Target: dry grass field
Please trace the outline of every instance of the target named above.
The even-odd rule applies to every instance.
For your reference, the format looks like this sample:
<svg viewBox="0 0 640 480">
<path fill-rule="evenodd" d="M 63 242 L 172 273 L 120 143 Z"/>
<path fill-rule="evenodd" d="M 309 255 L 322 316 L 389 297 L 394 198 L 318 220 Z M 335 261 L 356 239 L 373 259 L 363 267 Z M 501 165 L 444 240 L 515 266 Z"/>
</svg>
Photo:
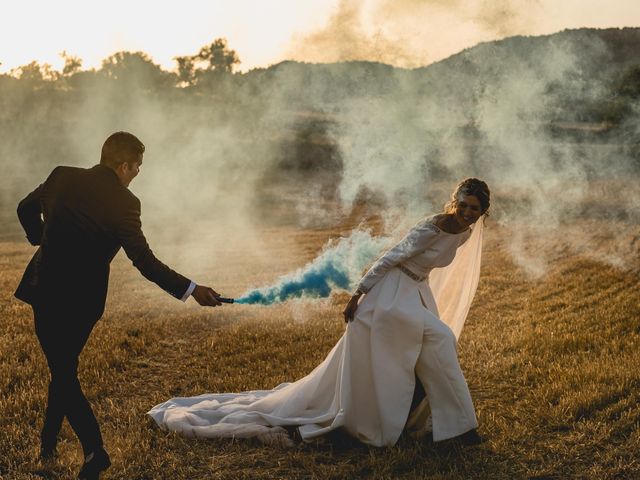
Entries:
<svg viewBox="0 0 640 480">
<path fill-rule="evenodd" d="M 80 378 L 97 414 L 113 464 L 103 478 L 114 479 L 431 478 L 436 479 L 627 479 L 640 478 L 640 297 L 637 270 L 622 270 L 580 255 L 569 255 L 561 249 L 543 276 L 532 280 L 511 260 L 504 232 L 490 221 L 486 240 L 481 283 L 460 342 L 459 355 L 477 408 L 481 431 L 490 441 L 478 447 L 464 449 L 403 437 L 394 448 L 368 448 L 338 433 L 318 444 L 304 444 L 291 448 L 265 447 L 250 441 L 214 441 L 187 439 L 159 430 L 145 413 L 150 407 L 173 396 L 267 388 L 304 376 L 326 355 L 345 328 L 340 314 L 344 298 L 341 294 L 325 300 L 297 301 L 271 307 L 231 305 L 211 310 L 198 307 L 193 301 L 181 304 L 144 280 L 121 253 L 114 262 L 106 314 L 95 330 L 81 358 Z M 0 479 L 73 478 L 81 462 L 81 449 L 70 428 L 64 424 L 58 464 L 46 470 L 35 460 L 48 378 L 45 362 L 33 335 L 31 310 L 11 296 L 33 248 L 15 238 L 4 238 L 0 245 Z M 256 238 L 227 240 L 228 232 L 218 226 L 213 237 L 180 247 L 186 249 L 213 245 L 200 262 L 174 252 L 170 243 L 154 245 L 156 253 L 179 270 L 229 296 L 238 295 L 248 287 L 263 285 L 312 259 L 328 239 L 341 233 L 338 229 L 303 229 L 281 226 L 262 229 Z"/>
</svg>

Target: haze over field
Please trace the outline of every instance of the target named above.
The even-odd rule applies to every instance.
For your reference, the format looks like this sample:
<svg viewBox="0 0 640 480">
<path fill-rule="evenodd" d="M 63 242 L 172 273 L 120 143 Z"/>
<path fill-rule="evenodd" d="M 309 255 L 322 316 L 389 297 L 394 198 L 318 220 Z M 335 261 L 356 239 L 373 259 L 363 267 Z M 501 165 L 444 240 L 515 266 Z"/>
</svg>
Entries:
<svg viewBox="0 0 640 480">
<path fill-rule="evenodd" d="M 288 62 L 242 74 L 232 73 L 238 55 L 222 40 L 184 57 L 185 67 L 177 74 L 164 71 L 143 53 L 119 53 L 105 60 L 100 70 L 83 70 L 77 59 L 67 56 L 67 73 L 55 73 L 35 63 L 0 78 L 0 117 L 4 142 L 0 147 L 0 160 L 4 173 L 1 210 L 11 219 L 16 203 L 58 164 L 89 166 L 98 162 L 100 146 L 110 132 L 121 129 L 135 132 L 147 146 L 143 173 L 131 187 L 143 200 L 145 227 L 151 238 L 173 246 L 171 255 L 201 265 L 202 248 L 186 247 L 185 231 L 193 238 L 207 238 L 220 226 L 249 246 L 260 244 L 255 221 L 287 221 L 303 226 L 330 225 L 363 201 L 387 221 L 387 231 L 401 230 L 428 212 L 439 211 L 454 183 L 465 176 L 480 176 L 487 180 L 495 194 L 493 217 L 511 231 L 513 257 L 533 275 L 543 274 L 549 259 L 566 249 L 628 267 L 638 252 L 637 206 L 640 202 L 638 132 L 638 65 L 639 29 L 569 31 L 543 37 L 515 37 L 474 47 L 428 67 L 409 70 L 366 61 L 319 65 Z M 574 230 L 557 244 L 547 238 L 568 221 Z M 537 232 L 532 248 L 525 243 L 529 228 Z M 603 243 L 603 232 L 619 232 Z"/>
<path fill-rule="evenodd" d="M 157 8 L 140 1 L 124 9 L 116 2 L 95 12 L 103 21 L 90 27 L 82 18 L 85 6 L 71 1 L 62 18 L 60 6 L 37 5 L 41 14 L 26 25 L 19 21 L 34 4 L 27 1 L 10 10 L 0 34 L 13 36 L 0 44 L 20 46 L 0 53 L 4 75 L 0 75 L 0 164 L 4 173 L 0 210 L 11 239 L 19 234 L 13 212 L 16 203 L 58 164 L 89 166 L 98 162 L 101 143 L 114 130 L 130 130 L 147 144 L 144 172 L 131 187 L 143 199 L 145 228 L 152 240 L 175 246 L 169 254 L 200 266 L 203 249 L 187 245 L 185 230 L 195 238 L 209 238 L 222 224 L 239 243 L 260 244 L 255 221 L 287 221 L 304 227 L 333 224 L 364 202 L 372 214 L 383 215 L 388 233 L 400 232 L 425 213 L 438 211 L 456 180 L 474 175 L 487 179 L 495 194 L 493 217 L 510 231 L 513 257 L 533 275 L 543 275 L 549 260 L 565 249 L 631 268 L 640 248 L 636 225 L 640 200 L 639 165 L 639 29 L 575 30 L 539 37 L 517 36 L 474 46 L 477 42 L 519 34 L 552 32 L 568 26 L 640 24 L 640 10 L 633 1 L 612 2 L 604 13 L 597 2 L 533 2 L 340 0 L 336 2 L 259 4 L 247 1 L 228 6 L 218 3 Z M 574 230 L 557 243 L 529 238 L 529 228 L 542 240 L 569 221 Z M 312 64 L 286 61 L 264 68 L 248 68 L 286 59 L 342 63 Z M 53 62 L 48 47 L 67 51 Z M 211 43 L 212 29 L 229 38 Z M 185 11 L 199 11 L 187 21 L 180 20 Z M 80 35 L 84 51 L 73 49 Z M 606 231 L 619 232 L 609 242 Z"/>
</svg>

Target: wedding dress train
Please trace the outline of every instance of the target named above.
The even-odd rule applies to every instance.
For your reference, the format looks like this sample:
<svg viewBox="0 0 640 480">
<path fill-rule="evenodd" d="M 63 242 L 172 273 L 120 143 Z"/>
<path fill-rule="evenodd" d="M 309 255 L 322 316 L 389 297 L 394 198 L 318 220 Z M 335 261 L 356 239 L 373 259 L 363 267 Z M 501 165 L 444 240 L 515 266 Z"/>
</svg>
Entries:
<svg viewBox="0 0 640 480">
<path fill-rule="evenodd" d="M 285 426 L 297 426 L 304 441 L 312 439 L 340 427 L 364 443 L 376 446 L 394 445 L 407 424 L 417 376 L 425 387 L 426 397 L 415 412 L 423 412 L 427 401 L 431 409 L 434 441 L 453 437 L 476 427 L 477 422 L 468 389 L 457 360 L 456 345 L 477 286 L 479 276 L 483 225 L 481 218 L 471 230 L 458 234 L 450 234 L 439 229 L 431 217 L 420 222 L 394 247 L 384 254 L 361 280 L 359 288 L 367 292 L 343 335 L 324 360 L 310 373 L 296 382 L 282 384 L 273 389 L 234 393 L 217 393 L 171 399 L 154 407 L 148 412 L 160 427 L 189 436 L 215 438 L 227 437 L 244 438 L 254 437 L 266 443 L 290 442 Z M 422 414 L 411 416 L 412 429 L 420 429 L 426 420 Z"/>
</svg>

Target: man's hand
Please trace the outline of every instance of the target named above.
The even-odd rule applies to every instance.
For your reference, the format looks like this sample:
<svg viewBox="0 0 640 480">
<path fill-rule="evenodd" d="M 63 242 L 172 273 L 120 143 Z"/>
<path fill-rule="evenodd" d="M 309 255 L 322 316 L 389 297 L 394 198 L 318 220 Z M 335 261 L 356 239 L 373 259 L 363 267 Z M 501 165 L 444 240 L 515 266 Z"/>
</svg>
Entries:
<svg viewBox="0 0 640 480">
<path fill-rule="evenodd" d="M 217 299 L 220 295 L 215 291 L 211 288 L 206 286 L 196 285 L 191 295 L 201 306 L 209 306 L 213 307 L 220 306 L 221 302 Z"/>
<path fill-rule="evenodd" d="M 347 304 L 343 312 L 345 323 L 352 321 L 354 318 L 355 313 L 357 309 L 359 300 L 362 294 L 358 292 L 353 295 Z"/>
</svg>

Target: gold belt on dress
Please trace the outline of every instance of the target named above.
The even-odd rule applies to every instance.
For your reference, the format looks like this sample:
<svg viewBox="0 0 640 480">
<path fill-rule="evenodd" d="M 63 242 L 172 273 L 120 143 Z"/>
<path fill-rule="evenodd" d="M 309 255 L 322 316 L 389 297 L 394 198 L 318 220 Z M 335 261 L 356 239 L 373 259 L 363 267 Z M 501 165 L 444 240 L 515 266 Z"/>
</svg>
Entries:
<svg viewBox="0 0 640 480">
<path fill-rule="evenodd" d="M 403 265 L 399 265 L 398 267 L 401 271 L 412 279 L 418 282 L 422 282 L 428 278 L 428 276 L 422 276 L 422 277 L 413 272 L 409 269 Z"/>
</svg>

